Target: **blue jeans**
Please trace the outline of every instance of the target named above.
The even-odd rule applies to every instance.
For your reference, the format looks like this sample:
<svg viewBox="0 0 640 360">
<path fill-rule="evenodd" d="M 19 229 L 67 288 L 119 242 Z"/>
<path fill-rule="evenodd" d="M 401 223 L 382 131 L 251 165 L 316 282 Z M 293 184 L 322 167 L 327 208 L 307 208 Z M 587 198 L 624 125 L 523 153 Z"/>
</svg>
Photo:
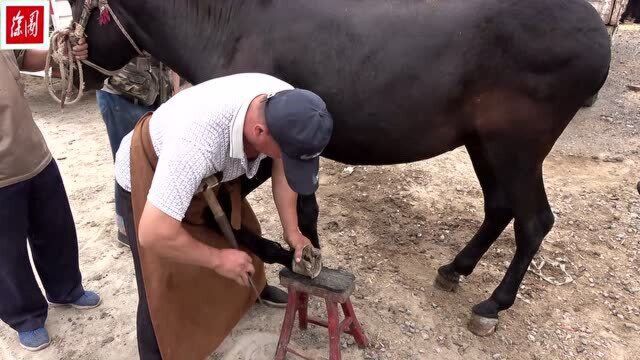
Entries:
<svg viewBox="0 0 640 360">
<path fill-rule="evenodd" d="M 100 90 L 96 92 L 97 102 L 104 122 L 106 127 L 111 149 L 114 158 L 122 140 L 128 133 L 132 131 L 142 115 L 149 111 L 154 111 L 157 107 L 138 105 L 124 97 Z M 122 215 L 124 213 L 122 200 L 115 196 L 116 218 L 116 222 L 118 229 L 118 239 L 124 243 L 128 243 L 127 234 Z"/>
</svg>

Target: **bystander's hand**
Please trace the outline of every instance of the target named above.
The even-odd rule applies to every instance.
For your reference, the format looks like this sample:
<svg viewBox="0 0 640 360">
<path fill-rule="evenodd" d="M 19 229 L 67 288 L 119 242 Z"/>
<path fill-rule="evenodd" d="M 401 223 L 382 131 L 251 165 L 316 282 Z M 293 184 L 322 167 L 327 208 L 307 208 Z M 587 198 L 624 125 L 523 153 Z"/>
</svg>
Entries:
<svg viewBox="0 0 640 360">
<path fill-rule="evenodd" d="M 80 38 L 78 42 L 72 49 L 72 54 L 75 59 L 82 60 L 86 60 L 88 57 L 88 45 L 86 42 L 84 38 Z"/>
</svg>

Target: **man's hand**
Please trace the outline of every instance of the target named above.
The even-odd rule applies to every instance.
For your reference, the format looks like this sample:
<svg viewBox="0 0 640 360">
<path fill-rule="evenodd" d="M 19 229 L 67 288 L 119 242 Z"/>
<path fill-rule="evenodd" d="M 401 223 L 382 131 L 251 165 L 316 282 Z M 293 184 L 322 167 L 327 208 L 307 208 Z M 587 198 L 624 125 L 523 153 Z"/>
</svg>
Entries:
<svg viewBox="0 0 640 360">
<path fill-rule="evenodd" d="M 84 38 L 80 38 L 78 41 L 77 45 L 73 46 L 72 51 L 71 51 L 74 58 L 80 60 L 86 60 L 88 57 L 88 45 L 85 40 Z"/>
<path fill-rule="evenodd" d="M 294 257 L 296 262 L 299 263 L 302 257 L 302 250 L 307 246 L 312 245 L 310 240 L 306 237 L 299 231 L 296 231 L 291 234 L 285 234 L 285 241 L 290 244 L 295 251 Z"/>
<path fill-rule="evenodd" d="M 248 287 L 250 286 L 249 277 L 253 275 L 255 271 L 251 257 L 246 252 L 233 249 L 224 249 L 219 251 L 213 259 L 214 263 L 212 267 L 218 274 L 235 281 L 239 284 Z"/>
<path fill-rule="evenodd" d="M 143 248 L 153 251 L 162 256 L 177 262 L 209 268 L 241 285 L 250 286 L 249 278 L 255 271 L 251 257 L 245 252 L 233 249 L 219 249 L 208 246 L 194 238 L 181 226 L 181 222 L 164 213 L 149 202 L 147 202 L 140 220 L 138 237 L 139 243 Z"/>
</svg>

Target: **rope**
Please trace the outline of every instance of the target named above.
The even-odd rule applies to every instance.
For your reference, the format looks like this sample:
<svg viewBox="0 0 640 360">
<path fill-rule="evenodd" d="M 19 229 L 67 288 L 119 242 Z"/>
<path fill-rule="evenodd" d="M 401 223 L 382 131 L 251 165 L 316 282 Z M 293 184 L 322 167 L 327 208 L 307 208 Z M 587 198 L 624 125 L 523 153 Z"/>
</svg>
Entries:
<svg viewBox="0 0 640 360">
<path fill-rule="evenodd" d="M 70 29 L 66 29 L 56 31 L 51 35 L 49 51 L 48 51 L 45 64 L 45 84 L 51 97 L 63 107 L 66 104 L 74 104 L 80 100 L 84 92 L 84 80 L 82 68 L 80 60 L 72 59 L 73 56 L 71 52 L 72 47 L 71 42 L 69 37 Z M 53 69 L 53 65 L 52 60 L 57 63 L 62 83 L 62 88 L 60 98 L 56 95 L 50 73 Z M 67 96 L 72 92 L 74 69 L 78 68 L 79 83 L 79 87 L 77 96 L 69 102 L 66 101 Z"/>
<path fill-rule="evenodd" d="M 133 40 L 120 22 L 118 18 L 108 4 L 105 4 L 105 8 L 108 10 L 112 17 L 115 22 L 121 31 L 121 33 L 125 36 L 132 46 L 141 57 L 143 54 L 139 47 L 136 44 L 134 40 Z"/>
<path fill-rule="evenodd" d="M 82 64 L 89 66 L 101 73 L 108 76 L 113 76 L 120 70 L 114 71 L 107 70 L 88 60 L 80 60 L 73 58 L 71 37 L 73 36 L 76 40 L 85 36 L 85 31 L 86 19 L 84 24 L 75 23 L 75 32 L 71 27 L 61 30 L 54 31 L 50 39 L 50 46 L 47 54 L 45 66 L 45 84 L 51 97 L 63 107 L 66 104 L 74 104 L 80 100 L 84 93 L 84 77 Z M 140 49 L 121 23 L 107 2 L 107 0 L 100 0 L 100 8 L 101 16 L 106 9 L 122 33 L 140 56 L 144 55 Z M 63 84 L 60 98 L 56 95 L 49 71 L 53 68 L 52 59 L 57 63 L 62 83 Z M 73 77 L 75 68 L 78 72 L 79 82 L 79 87 L 77 96 L 72 100 L 68 102 L 66 100 L 67 96 L 72 93 L 73 87 Z M 81 17 L 88 18 L 89 12 L 96 7 L 86 3 Z"/>
</svg>

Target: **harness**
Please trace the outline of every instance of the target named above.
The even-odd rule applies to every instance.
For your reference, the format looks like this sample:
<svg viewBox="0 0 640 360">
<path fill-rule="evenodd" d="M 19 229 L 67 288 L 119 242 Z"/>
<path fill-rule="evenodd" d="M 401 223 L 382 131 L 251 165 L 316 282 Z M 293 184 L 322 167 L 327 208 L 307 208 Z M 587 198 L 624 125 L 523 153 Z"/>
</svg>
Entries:
<svg viewBox="0 0 640 360">
<path fill-rule="evenodd" d="M 145 56 L 119 20 L 109 5 L 107 0 L 84 0 L 82 12 L 79 21 L 74 23 L 67 28 L 54 31 L 51 36 L 50 43 L 45 65 L 45 83 L 52 98 L 64 107 L 65 103 L 74 104 L 80 100 L 84 91 L 84 82 L 82 64 L 89 66 L 103 74 L 109 76 L 117 75 L 117 71 L 109 71 L 88 60 L 83 60 L 73 59 L 71 53 L 72 47 L 82 38 L 86 37 L 85 30 L 89 18 L 93 10 L 98 9 L 100 12 L 98 21 L 100 25 L 106 25 L 113 19 L 121 32 L 140 56 Z M 56 95 L 50 75 L 50 70 L 52 67 L 51 59 L 57 62 L 62 82 L 62 88 L 60 96 Z M 67 102 L 67 96 L 72 92 L 73 80 L 73 76 L 76 68 L 78 72 L 79 82 L 79 87 L 77 96 L 73 99 Z"/>
</svg>

